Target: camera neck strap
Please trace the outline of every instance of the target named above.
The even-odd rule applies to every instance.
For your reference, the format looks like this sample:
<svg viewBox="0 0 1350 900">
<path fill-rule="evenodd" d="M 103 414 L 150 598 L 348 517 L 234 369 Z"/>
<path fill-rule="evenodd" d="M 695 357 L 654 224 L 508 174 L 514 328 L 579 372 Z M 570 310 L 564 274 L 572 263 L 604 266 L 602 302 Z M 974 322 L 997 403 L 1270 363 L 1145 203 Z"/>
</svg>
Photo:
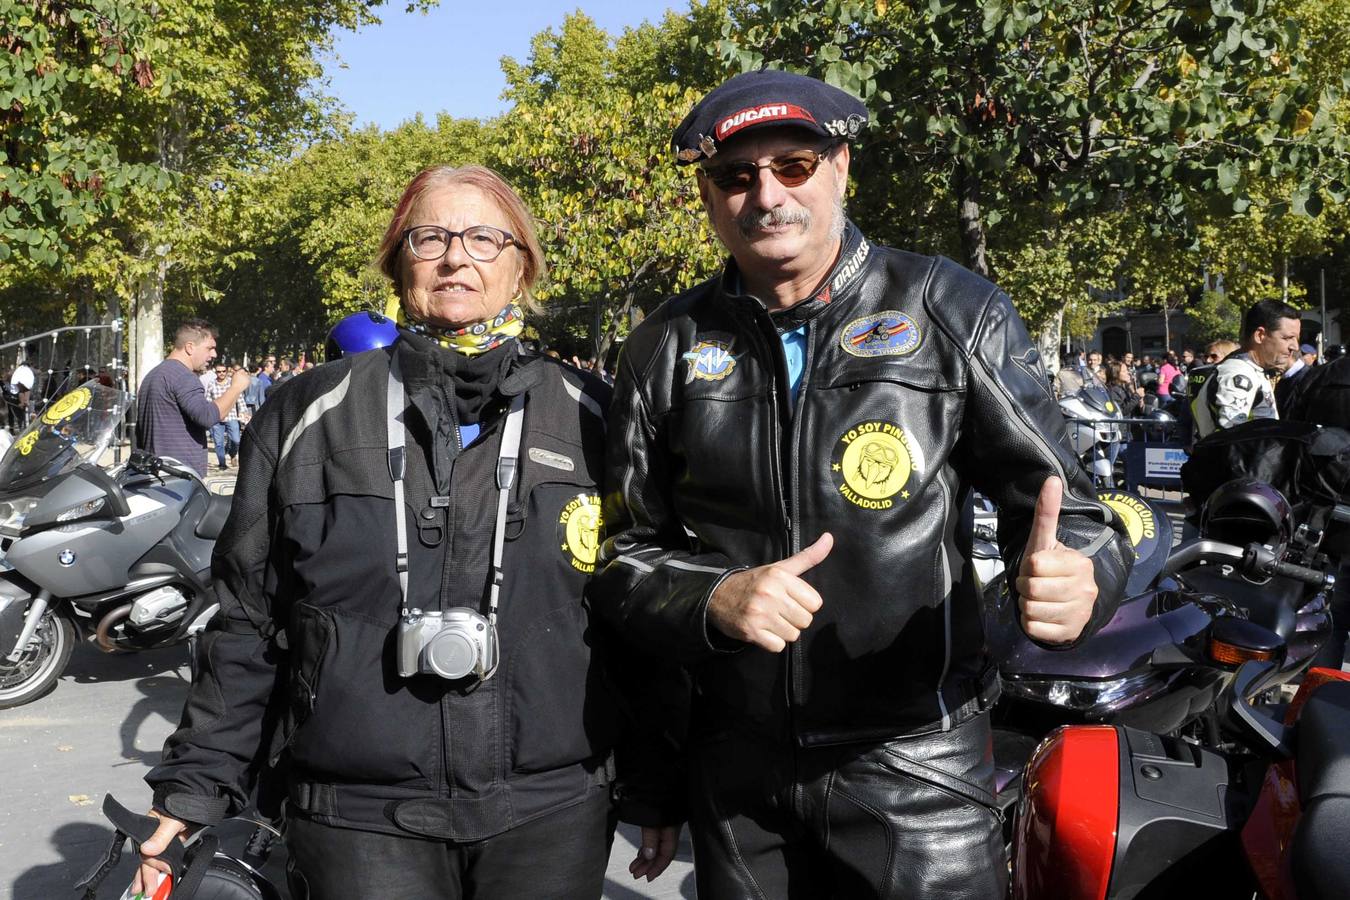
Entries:
<svg viewBox="0 0 1350 900">
<path fill-rule="evenodd" d="M 397 549 L 396 564 L 401 594 L 401 615 L 408 615 L 409 554 L 404 483 L 406 471 L 406 431 L 403 418 L 406 407 L 405 392 L 396 351 L 391 357 L 387 395 L 387 431 L 389 471 L 393 482 Z M 504 426 L 496 470 L 498 498 L 492 553 L 492 577 L 489 590 L 488 620 L 495 625 L 503 574 L 504 547 L 510 492 L 517 474 L 523 423 L 524 395 L 520 394 L 513 398 Z"/>
</svg>

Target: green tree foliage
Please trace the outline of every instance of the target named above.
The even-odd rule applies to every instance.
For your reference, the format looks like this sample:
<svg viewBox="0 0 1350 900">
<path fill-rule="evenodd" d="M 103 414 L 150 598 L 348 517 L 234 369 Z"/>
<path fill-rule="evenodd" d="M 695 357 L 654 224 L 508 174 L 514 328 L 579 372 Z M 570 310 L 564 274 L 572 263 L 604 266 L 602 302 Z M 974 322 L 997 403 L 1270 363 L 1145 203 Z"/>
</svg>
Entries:
<svg viewBox="0 0 1350 900">
<path fill-rule="evenodd" d="M 31 274 L 31 266 L 56 266 L 67 246 L 63 236 L 115 211 L 125 191 L 132 185 L 164 185 L 159 173 L 152 167 L 128 159 L 102 125 L 102 111 L 127 97 L 162 90 L 150 59 L 152 18 L 144 8 L 114 0 L 33 3 L 29 0 L 0 0 L 0 47 L 7 51 L 0 58 L 0 264 L 19 253 L 10 271 Z"/>
<path fill-rule="evenodd" d="M 1190 201 L 1198 196 L 1232 211 L 1248 208 L 1252 180 L 1266 175 L 1289 180 L 1294 208 L 1316 215 L 1327 197 L 1342 200 L 1346 140 L 1333 119 L 1340 85 L 1315 88 L 1301 76 L 1297 27 L 1277 19 L 1264 0 L 1127 0 L 1109 5 L 1079 0 L 940 0 L 911 4 L 826 0 L 804 3 L 775 0 L 742 12 L 716 49 L 745 70 L 767 63 L 809 71 L 862 96 L 877 118 L 869 139 L 884 146 L 880 153 L 919 166 L 927 181 L 950 184 L 967 263 L 986 272 L 986 229 L 1017 213 L 1027 196 L 1060 201 L 1071 214 L 1113 204 L 1121 193 L 1147 197 L 1161 224 L 1184 224 Z"/>
<path fill-rule="evenodd" d="M 669 134 L 698 97 L 698 92 L 662 85 L 637 94 L 611 90 L 594 99 L 558 95 L 542 106 L 518 105 L 504 123 L 501 167 L 520 188 L 539 221 L 551 278 L 540 294 L 550 315 L 539 327 L 554 342 L 590 332 L 596 359 L 604 359 L 614 339 L 626 333 L 636 310 L 648 310 L 666 297 L 708 276 L 721 258 L 691 177 L 675 167 L 669 149 Z"/>
<path fill-rule="evenodd" d="M 580 12 L 566 18 L 559 36 L 547 31 L 535 40 L 533 57 L 525 64 L 503 61 L 517 105 L 501 122 L 503 140 L 494 157 L 539 219 L 551 275 L 540 296 L 547 304 L 549 317 L 539 325 L 546 340 L 572 342 L 589 332 L 596 359 L 604 360 L 614 340 L 625 334 L 635 315 L 712 273 L 720 256 L 691 176 L 675 166 L 669 139 L 675 127 L 710 84 L 671 84 L 670 75 L 682 73 L 717 79 L 705 55 L 691 52 L 688 21 L 669 16 L 662 28 L 643 26 L 614 41 Z"/>
<path fill-rule="evenodd" d="M 294 353 L 317 346 L 334 320 L 358 310 L 382 312 L 393 293 L 386 279 L 371 264 L 398 197 L 415 174 L 430 165 L 481 162 L 494 135 L 490 127 L 474 121 L 442 118 L 434 128 L 418 118 L 386 133 L 372 127 L 356 131 L 341 131 L 296 156 L 259 171 L 237 173 L 215 208 L 207 230 L 211 241 L 199 256 L 208 263 L 199 280 L 216 286 L 207 308 L 222 327 L 222 348 L 235 356 L 271 347 Z"/>
</svg>

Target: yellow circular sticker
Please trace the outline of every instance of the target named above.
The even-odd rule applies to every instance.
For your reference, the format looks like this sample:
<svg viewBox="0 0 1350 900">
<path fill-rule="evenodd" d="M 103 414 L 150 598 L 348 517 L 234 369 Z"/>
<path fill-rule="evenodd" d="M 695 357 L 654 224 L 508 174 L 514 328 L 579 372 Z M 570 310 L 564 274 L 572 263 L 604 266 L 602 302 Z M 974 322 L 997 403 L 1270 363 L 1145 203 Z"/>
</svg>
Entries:
<svg viewBox="0 0 1350 900">
<path fill-rule="evenodd" d="M 47 424 L 54 425 L 88 407 L 92 400 L 92 392 L 86 387 L 81 387 L 64 395 L 51 404 L 42 415 L 42 421 Z"/>
<path fill-rule="evenodd" d="M 15 445 L 21 455 L 28 455 L 37 441 L 39 436 L 37 431 L 30 431 L 17 440 Z"/>
<path fill-rule="evenodd" d="M 1098 496 L 1099 500 L 1111 508 L 1124 522 L 1132 546 L 1137 548 L 1143 541 L 1153 539 L 1156 534 L 1156 523 L 1153 510 L 1144 502 L 1128 494 L 1117 492 L 1101 492 Z"/>
<path fill-rule="evenodd" d="M 887 509 L 893 507 L 897 495 L 902 499 L 909 499 L 909 492 L 904 490 L 912 472 L 918 468 L 910 439 L 898 425 L 884 421 L 867 421 L 850 428 L 838 441 L 831 467 L 839 493 L 852 503 L 865 509 Z"/>
<path fill-rule="evenodd" d="M 587 574 L 594 573 L 598 550 L 601 515 L 600 497 L 593 494 L 582 494 L 575 497 L 565 505 L 559 519 L 559 526 L 562 537 L 562 549 L 574 569 Z"/>
</svg>

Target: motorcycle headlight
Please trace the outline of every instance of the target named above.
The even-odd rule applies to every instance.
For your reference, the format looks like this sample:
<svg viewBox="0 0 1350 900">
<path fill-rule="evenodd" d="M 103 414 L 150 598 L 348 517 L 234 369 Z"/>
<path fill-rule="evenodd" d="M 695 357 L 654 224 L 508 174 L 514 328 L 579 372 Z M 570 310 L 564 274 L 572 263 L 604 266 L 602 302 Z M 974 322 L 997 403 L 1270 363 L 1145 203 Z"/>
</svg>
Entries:
<svg viewBox="0 0 1350 900">
<path fill-rule="evenodd" d="M 27 517 L 38 504 L 38 498 L 32 497 L 15 497 L 7 500 L 0 501 L 0 532 L 14 536 L 18 536 Z"/>
<path fill-rule="evenodd" d="M 1054 678 L 1024 678 L 1010 677 L 1004 679 L 1004 690 L 1013 696 L 1076 711 L 1090 718 L 1099 718 L 1125 707 L 1152 698 L 1167 687 L 1166 677 L 1161 672 L 1145 672 L 1106 680 Z"/>
</svg>

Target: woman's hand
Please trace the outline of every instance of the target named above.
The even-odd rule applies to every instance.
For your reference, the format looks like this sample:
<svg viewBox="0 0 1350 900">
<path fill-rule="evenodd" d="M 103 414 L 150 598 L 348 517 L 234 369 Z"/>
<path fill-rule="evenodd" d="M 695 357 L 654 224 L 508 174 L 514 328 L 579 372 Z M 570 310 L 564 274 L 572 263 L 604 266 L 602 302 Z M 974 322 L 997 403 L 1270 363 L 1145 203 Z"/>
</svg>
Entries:
<svg viewBox="0 0 1350 900">
<path fill-rule="evenodd" d="M 650 827 L 644 825 L 641 829 L 641 844 L 638 854 L 630 865 L 629 870 L 634 879 L 645 877 L 649 883 L 662 874 L 673 860 L 678 847 L 681 824 L 672 826 Z"/>
<path fill-rule="evenodd" d="M 159 820 L 160 824 L 152 837 L 141 845 L 141 853 L 142 861 L 134 877 L 132 885 L 132 894 L 143 893 L 148 896 L 152 895 L 162 879 L 171 871 L 168 864 L 156 858 L 169 846 L 169 842 L 176 837 L 185 837 L 192 828 L 188 824 L 152 809 L 148 815 Z"/>
</svg>

